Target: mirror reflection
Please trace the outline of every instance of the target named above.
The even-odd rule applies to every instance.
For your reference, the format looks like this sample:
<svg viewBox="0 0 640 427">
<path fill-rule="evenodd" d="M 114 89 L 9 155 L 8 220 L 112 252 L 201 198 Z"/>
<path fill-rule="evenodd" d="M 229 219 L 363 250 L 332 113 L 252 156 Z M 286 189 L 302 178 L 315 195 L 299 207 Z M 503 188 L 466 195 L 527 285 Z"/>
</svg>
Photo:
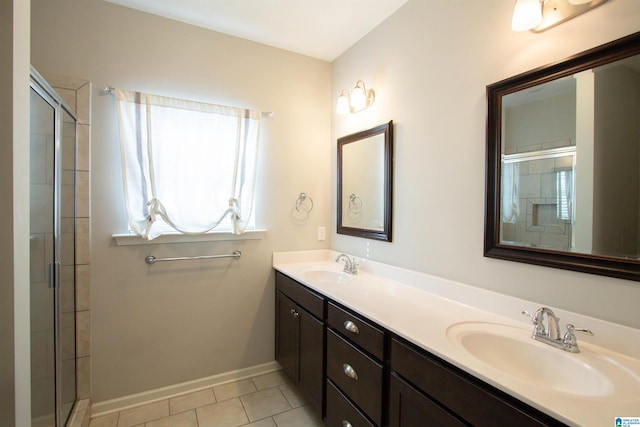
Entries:
<svg viewBox="0 0 640 427">
<path fill-rule="evenodd" d="M 485 256 L 631 279 L 640 281 L 640 32 L 553 64 L 510 78 L 487 87 L 488 111 L 487 136 L 487 208 L 485 238 Z"/>
<path fill-rule="evenodd" d="M 384 231 L 384 134 L 378 134 L 361 140 L 357 142 L 344 145 L 342 153 L 343 164 L 349 166 L 342 169 L 342 225 L 349 227 L 356 227 L 380 231 Z"/>
<path fill-rule="evenodd" d="M 391 155 L 392 137 L 391 133 L 392 121 L 384 125 L 338 139 L 338 233 L 387 241 L 391 241 Z"/>
<path fill-rule="evenodd" d="M 566 251 L 637 258 L 639 253 L 640 159 L 640 60 L 635 56 L 503 96 L 503 115 L 501 197 L 501 242 Z"/>
</svg>

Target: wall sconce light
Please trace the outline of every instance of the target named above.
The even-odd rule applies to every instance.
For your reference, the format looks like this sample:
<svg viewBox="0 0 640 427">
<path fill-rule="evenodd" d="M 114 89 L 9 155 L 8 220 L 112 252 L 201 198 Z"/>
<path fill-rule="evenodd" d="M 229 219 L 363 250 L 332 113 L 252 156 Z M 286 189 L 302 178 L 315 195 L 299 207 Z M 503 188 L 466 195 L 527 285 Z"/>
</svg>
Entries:
<svg viewBox="0 0 640 427">
<path fill-rule="evenodd" d="M 514 10 L 512 20 L 512 31 L 522 31 L 531 30 L 537 32 L 543 31 L 555 25 L 559 24 L 587 11 L 607 1 L 608 0 L 517 0 Z"/>
<path fill-rule="evenodd" d="M 373 90 L 367 90 L 363 81 L 359 80 L 351 92 L 345 89 L 342 90 L 338 98 L 337 103 L 336 110 L 338 114 L 355 113 L 362 111 L 372 105 L 375 99 L 375 95 Z"/>
</svg>

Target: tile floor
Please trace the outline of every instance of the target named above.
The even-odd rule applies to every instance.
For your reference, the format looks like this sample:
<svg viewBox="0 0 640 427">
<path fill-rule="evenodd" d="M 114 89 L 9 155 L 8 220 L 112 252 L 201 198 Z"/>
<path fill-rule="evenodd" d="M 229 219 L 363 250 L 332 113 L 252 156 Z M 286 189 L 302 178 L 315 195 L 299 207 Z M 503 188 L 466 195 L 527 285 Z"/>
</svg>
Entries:
<svg viewBox="0 0 640 427">
<path fill-rule="evenodd" d="M 322 422 L 282 371 L 277 371 L 248 379 L 230 383 L 159 401 L 91 419 L 90 427 L 232 427 L 242 426 L 265 427 L 325 427 Z"/>
</svg>

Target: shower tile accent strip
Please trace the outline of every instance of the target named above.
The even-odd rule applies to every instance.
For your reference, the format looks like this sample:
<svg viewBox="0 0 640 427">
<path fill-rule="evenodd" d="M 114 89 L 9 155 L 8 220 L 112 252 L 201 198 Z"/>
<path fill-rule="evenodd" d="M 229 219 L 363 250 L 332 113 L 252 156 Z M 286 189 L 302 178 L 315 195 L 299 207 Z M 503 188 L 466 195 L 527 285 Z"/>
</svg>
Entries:
<svg viewBox="0 0 640 427">
<path fill-rule="evenodd" d="M 44 74 L 47 81 L 63 99 L 65 103 L 75 114 L 78 119 L 75 174 L 76 182 L 76 258 L 75 262 L 76 274 L 75 306 L 76 316 L 76 367 L 77 403 L 69 423 L 70 427 L 88 426 L 91 413 L 90 404 L 90 363 L 91 359 L 90 342 L 90 190 L 90 116 L 92 84 L 89 80 Z"/>
<path fill-rule="evenodd" d="M 135 426 L 158 427 L 182 426 L 189 427 L 233 427 L 242 426 L 265 427 L 324 427 L 322 420 L 318 418 L 294 385 L 290 383 L 287 376 L 280 370 L 270 373 L 183 394 L 170 398 L 151 402 L 118 412 L 92 418 L 89 427 L 130 427 Z"/>
</svg>

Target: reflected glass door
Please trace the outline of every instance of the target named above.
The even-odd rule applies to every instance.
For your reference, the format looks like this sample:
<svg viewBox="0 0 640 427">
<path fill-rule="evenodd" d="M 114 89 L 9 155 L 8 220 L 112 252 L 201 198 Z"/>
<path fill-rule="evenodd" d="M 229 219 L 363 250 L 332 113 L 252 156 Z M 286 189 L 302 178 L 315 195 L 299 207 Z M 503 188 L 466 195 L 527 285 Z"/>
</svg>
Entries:
<svg viewBox="0 0 640 427">
<path fill-rule="evenodd" d="M 31 372 L 31 396 L 32 426 L 55 426 L 55 398 L 56 392 L 55 375 L 56 371 L 55 358 L 55 325 L 53 277 L 54 253 L 54 197 L 55 177 L 54 173 L 55 133 L 55 109 L 36 90 L 31 89 L 30 102 L 30 252 Z"/>
<path fill-rule="evenodd" d="M 61 109 L 62 122 L 60 140 L 60 157 L 61 177 L 59 202 L 60 230 L 58 242 L 60 269 L 59 285 L 56 291 L 60 319 L 59 334 L 60 371 L 58 377 L 61 426 L 68 419 L 76 399 L 76 381 L 75 296 L 75 164 L 76 142 L 76 122 L 65 110 Z"/>
</svg>

